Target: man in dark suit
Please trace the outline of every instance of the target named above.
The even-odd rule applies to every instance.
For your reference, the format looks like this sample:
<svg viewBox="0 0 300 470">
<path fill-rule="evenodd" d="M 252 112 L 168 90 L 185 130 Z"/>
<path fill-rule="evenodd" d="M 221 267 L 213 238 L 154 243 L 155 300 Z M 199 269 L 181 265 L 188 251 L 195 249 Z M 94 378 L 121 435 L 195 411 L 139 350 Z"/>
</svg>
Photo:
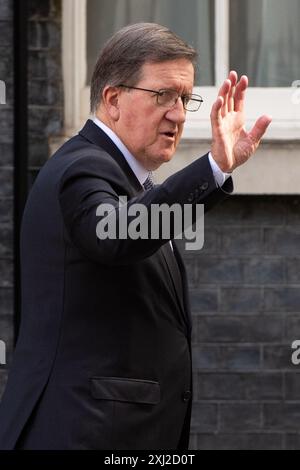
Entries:
<svg viewBox="0 0 300 470">
<path fill-rule="evenodd" d="M 213 140 L 211 152 L 167 179 L 163 184 L 153 187 L 148 174 L 172 158 L 180 139 L 187 110 L 196 110 L 201 103 L 201 97 L 193 95 L 195 51 L 167 29 L 156 24 L 138 24 L 122 29 L 105 46 L 96 65 L 91 88 L 91 107 L 95 117 L 48 161 L 40 173 L 31 191 L 24 214 L 21 238 L 22 282 L 22 322 L 14 359 L 0 411 L 0 449 L 188 449 L 192 394 L 191 373 L 191 323 L 184 267 L 175 243 L 163 239 L 99 238 L 96 233 L 97 224 L 112 215 L 97 216 L 97 208 L 110 203 L 116 220 L 136 202 L 149 209 L 153 204 L 204 204 L 207 210 L 233 190 L 230 172 L 247 160 L 257 147 L 270 121 L 267 116 L 261 117 L 249 134 L 244 129 L 243 106 L 248 80 L 232 71 L 222 87 L 211 113 Z M 119 208 L 120 196 L 127 196 L 128 204 Z"/>
</svg>

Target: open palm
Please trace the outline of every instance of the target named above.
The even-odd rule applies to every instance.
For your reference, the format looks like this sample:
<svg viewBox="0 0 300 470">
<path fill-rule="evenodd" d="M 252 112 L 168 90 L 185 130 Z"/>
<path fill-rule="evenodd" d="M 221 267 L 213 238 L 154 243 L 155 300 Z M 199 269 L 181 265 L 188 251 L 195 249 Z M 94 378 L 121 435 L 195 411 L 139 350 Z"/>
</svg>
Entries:
<svg viewBox="0 0 300 470">
<path fill-rule="evenodd" d="M 248 85 L 248 77 L 242 76 L 238 82 L 237 72 L 232 71 L 221 87 L 218 97 L 212 108 L 211 114 L 212 136 L 212 156 L 222 171 L 227 172 L 231 172 L 236 168 L 246 162 L 256 150 L 272 119 L 268 116 L 264 115 L 258 119 L 250 132 L 247 132 L 245 128 L 245 121 L 244 110 L 245 96 Z"/>
</svg>

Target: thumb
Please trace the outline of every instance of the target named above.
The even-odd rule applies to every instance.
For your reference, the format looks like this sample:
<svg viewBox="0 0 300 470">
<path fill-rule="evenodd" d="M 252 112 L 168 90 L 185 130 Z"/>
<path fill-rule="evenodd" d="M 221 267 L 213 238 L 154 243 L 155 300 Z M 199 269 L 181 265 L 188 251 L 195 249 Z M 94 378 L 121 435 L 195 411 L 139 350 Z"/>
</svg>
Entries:
<svg viewBox="0 0 300 470">
<path fill-rule="evenodd" d="M 259 118 L 256 122 L 252 129 L 249 133 L 249 136 L 254 143 L 259 143 L 259 142 L 265 133 L 268 127 L 272 121 L 272 117 L 265 115 Z"/>
</svg>

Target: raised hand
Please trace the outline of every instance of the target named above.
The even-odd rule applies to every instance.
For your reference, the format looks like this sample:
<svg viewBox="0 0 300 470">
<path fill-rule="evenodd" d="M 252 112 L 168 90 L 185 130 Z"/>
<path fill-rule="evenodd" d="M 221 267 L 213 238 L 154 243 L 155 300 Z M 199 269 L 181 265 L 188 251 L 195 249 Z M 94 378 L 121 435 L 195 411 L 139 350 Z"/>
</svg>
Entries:
<svg viewBox="0 0 300 470">
<path fill-rule="evenodd" d="M 249 133 L 245 130 L 245 121 L 244 110 L 245 96 L 248 85 L 248 77 L 242 76 L 239 81 L 236 71 L 231 71 L 227 80 L 225 81 L 220 89 L 218 97 L 212 108 L 211 114 L 212 136 L 212 146 L 211 151 L 214 159 L 223 172 L 231 172 L 236 168 L 246 162 L 259 146 L 260 141 L 272 120 L 270 116 L 264 115 L 259 118 Z"/>
</svg>

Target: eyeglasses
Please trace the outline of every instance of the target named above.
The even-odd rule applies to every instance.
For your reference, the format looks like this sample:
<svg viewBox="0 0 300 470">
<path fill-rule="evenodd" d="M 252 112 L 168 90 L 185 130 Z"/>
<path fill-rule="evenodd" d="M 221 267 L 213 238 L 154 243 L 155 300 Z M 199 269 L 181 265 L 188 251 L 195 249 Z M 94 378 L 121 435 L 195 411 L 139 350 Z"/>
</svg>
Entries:
<svg viewBox="0 0 300 470">
<path fill-rule="evenodd" d="M 176 90 L 168 89 L 161 89 L 157 91 L 138 87 L 129 86 L 122 84 L 119 87 L 150 92 L 156 95 L 158 105 L 166 107 L 173 107 L 177 102 L 180 97 L 183 104 L 184 110 L 194 112 L 198 111 L 203 101 L 202 97 L 199 95 L 193 94 L 179 95 Z"/>
</svg>

